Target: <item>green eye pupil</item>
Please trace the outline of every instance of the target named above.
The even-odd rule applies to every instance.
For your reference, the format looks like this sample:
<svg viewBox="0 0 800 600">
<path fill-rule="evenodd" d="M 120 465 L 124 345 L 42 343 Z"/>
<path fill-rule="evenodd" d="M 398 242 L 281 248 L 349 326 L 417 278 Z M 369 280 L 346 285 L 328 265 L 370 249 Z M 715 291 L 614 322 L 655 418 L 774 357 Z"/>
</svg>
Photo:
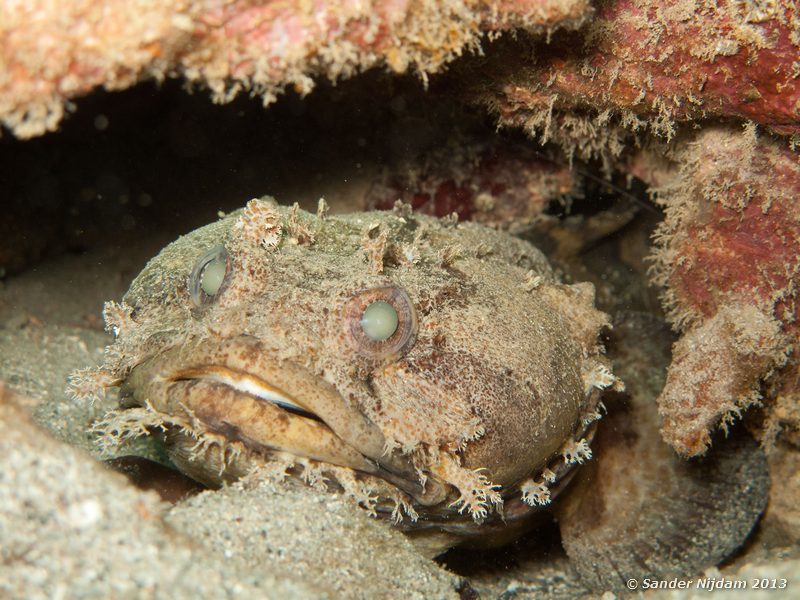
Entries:
<svg viewBox="0 0 800 600">
<path fill-rule="evenodd" d="M 204 268 L 201 274 L 200 280 L 200 285 L 202 289 L 207 295 L 212 296 L 216 295 L 219 291 L 221 287 L 225 277 L 227 266 L 225 256 L 218 256 L 209 262 Z"/>
<path fill-rule="evenodd" d="M 398 314 L 396 310 L 390 303 L 383 301 L 375 301 L 368 306 L 364 311 L 360 322 L 362 329 L 365 335 L 372 340 L 377 341 L 384 341 L 390 338 L 397 330 L 399 322 Z"/>
</svg>

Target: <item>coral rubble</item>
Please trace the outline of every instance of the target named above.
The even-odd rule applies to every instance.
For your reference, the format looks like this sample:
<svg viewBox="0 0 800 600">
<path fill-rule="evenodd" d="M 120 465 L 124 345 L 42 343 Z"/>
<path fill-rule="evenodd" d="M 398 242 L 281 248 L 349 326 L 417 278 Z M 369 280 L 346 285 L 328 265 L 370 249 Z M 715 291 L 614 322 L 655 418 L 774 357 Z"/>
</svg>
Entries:
<svg viewBox="0 0 800 600">
<path fill-rule="evenodd" d="M 581 24 L 590 7 L 586 0 L 528 0 L 521 2 L 470 0 L 383 2 L 376 0 L 313 0 L 308 2 L 235 0 L 166 1 L 36 0 L 32 2 L 6 2 L 0 10 L 0 122 L 23 139 L 56 129 L 70 100 L 99 87 L 121 90 L 143 79 L 179 76 L 210 88 L 218 101 L 227 101 L 244 89 L 262 96 L 266 105 L 287 85 L 305 94 L 313 88 L 313 76 L 346 77 L 381 63 L 397 73 L 416 69 L 424 78 L 469 49 L 478 49 L 482 35 L 517 27 L 534 32 Z"/>
<path fill-rule="evenodd" d="M 703 454 L 709 441 L 708 434 L 721 420 L 723 424 L 742 409 L 761 400 L 786 406 L 796 405 L 799 366 L 797 293 L 800 282 L 800 218 L 795 200 L 800 192 L 800 166 L 795 155 L 782 142 L 767 136 L 757 136 L 753 126 L 741 131 L 726 127 L 709 127 L 685 140 L 673 156 L 679 166 L 672 179 L 665 179 L 656 196 L 667 214 L 657 232 L 654 259 L 655 282 L 665 287 L 664 301 L 672 322 L 685 333 L 676 345 L 665 389 L 660 396 L 660 409 L 665 418 L 664 435 L 683 455 Z M 765 442 L 775 436 L 782 423 L 798 428 L 797 412 L 768 414 L 764 428 Z"/>
<path fill-rule="evenodd" d="M 565 165 L 553 162 L 527 145 L 515 144 L 505 140 L 486 143 L 456 139 L 411 164 L 386 170 L 370 187 L 364 198 L 365 209 L 391 209 L 398 199 L 410 205 L 416 211 L 444 218 L 455 212 L 460 219 L 472 220 L 509 230 L 513 233 L 525 231 L 533 224 L 548 219 L 544 212 L 549 202 L 569 196 L 576 188 L 576 174 Z"/>
<path fill-rule="evenodd" d="M 645 128 L 666 138 L 675 134 L 675 123 L 718 117 L 751 120 L 785 136 L 799 134 L 798 109 L 800 98 L 800 12 L 795 3 L 674 0 L 612 0 L 600 3 L 595 18 L 577 35 L 563 35 L 547 46 L 538 45 L 531 53 L 510 53 L 505 66 L 487 97 L 503 122 L 521 124 L 537 130 L 545 137 L 566 135 L 557 126 L 575 129 L 575 116 L 582 113 L 597 120 L 595 135 L 603 134 L 610 117 L 627 129 Z"/>
</svg>

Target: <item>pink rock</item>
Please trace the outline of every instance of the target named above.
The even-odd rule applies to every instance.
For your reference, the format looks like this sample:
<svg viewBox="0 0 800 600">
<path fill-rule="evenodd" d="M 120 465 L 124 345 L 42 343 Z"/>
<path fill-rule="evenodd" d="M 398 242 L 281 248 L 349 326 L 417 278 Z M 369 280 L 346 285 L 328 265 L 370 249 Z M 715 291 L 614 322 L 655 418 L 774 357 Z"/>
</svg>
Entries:
<svg viewBox="0 0 800 600">
<path fill-rule="evenodd" d="M 415 69 L 424 78 L 469 49 L 477 49 L 484 32 L 520 27 L 535 31 L 579 23 L 589 10 L 588 0 L 530 0 L 518 3 L 465 0 L 426 3 L 420 0 L 311 0 L 304 3 L 284 0 L 199 0 L 191 3 L 184 0 L 6 0 L 0 12 L 0 122 L 19 137 L 26 138 L 56 129 L 64 113 L 66 101 L 85 94 L 95 88 L 122 89 L 144 79 L 178 76 L 209 86 L 218 102 L 228 100 L 245 88 L 263 96 L 267 104 L 289 84 L 304 94 L 312 88 L 314 76 L 347 77 L 372 66 L 384 65 L 397 72 Z"/>
</svg>

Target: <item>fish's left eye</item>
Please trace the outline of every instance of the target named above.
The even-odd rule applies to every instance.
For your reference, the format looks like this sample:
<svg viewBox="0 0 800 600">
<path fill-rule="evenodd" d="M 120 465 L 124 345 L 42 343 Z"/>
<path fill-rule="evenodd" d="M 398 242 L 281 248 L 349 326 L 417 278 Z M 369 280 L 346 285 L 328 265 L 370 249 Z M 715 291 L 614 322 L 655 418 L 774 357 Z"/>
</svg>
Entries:
<svg viewBox="0 0 800 600">
<path fill-rule="evenodd" d="M 346 337 L 351 347 L 363 356 L 371 359 L 382 360 L 390 359 L 401 355 L 409 349 L 415 340 L 417 325 L 416 313 L 413 304 L 405 291 L 398 287 L 390 285 L 360 291 L 349 298 L 344 306 L 343 323 Z"/>
<path fill-rule="evenodd" d="M 217 246 L 200 258 L 191 272 L 188 283 L 188 287 L 191 299 L 194 305 L 199 307 L 209 303 L 224 289 L 230 269 L 230 261 L 224 246 Z"/>
</svg>

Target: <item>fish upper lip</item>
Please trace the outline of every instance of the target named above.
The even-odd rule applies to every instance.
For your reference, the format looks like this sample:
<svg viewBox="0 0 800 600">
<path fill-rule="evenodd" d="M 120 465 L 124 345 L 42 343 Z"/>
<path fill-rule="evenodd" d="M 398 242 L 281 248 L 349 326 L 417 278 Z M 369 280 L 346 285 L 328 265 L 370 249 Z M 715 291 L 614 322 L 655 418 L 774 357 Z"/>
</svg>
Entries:
<svg viewBox="0 0 800 600">
<path fill-rule="evenodd" d="M 224 385 L 236 391 L 276 405 L 281 409 L 298 417 L 311 419 L 320 423 L 330 429 L 323 419 L 312 411 L 302 401 L 260 377 L 251 373 L 217 365 L 209 365 L 202 367 L 190 367 L 177 370 L 171 376 L 172 381 L 202 380 L 211 381 Z M 372 457 L 362 454 L 363 458 L 375 469 L 366 472 L 383 478 L 397 487 L 414 496 L 424 493 L 423 486 L 416 480 L 405 477 L 403 473 L 396 472 Z M 559 456 L 550 463 L 560 463 L 558 467 L 553 467 L 558 485 L 552 489 L 557 491 L 566 486 L 577 470 L 575 465 L 563 462 Z M 593 438 L 597 423 L 593 422 L 583 426 L 578 433 L 579 437 Z M 331 430 L 330 431 L 347 445 L 346 441 Z"/>
<path fill-rule="evenodd" d="M 203 367 L 191 367 L 179 370 L 170 376 L 173 381 L 190 380 L 208 380 L 223 384 L 237 391 L 252 395 L 262 400 L 268 401 L 293 414 L 318 421 L 324 424 L 324 420 L 302 403 L 280 388 L 251 373 L 217 365 L 211 365 Z"/>
</svg>

